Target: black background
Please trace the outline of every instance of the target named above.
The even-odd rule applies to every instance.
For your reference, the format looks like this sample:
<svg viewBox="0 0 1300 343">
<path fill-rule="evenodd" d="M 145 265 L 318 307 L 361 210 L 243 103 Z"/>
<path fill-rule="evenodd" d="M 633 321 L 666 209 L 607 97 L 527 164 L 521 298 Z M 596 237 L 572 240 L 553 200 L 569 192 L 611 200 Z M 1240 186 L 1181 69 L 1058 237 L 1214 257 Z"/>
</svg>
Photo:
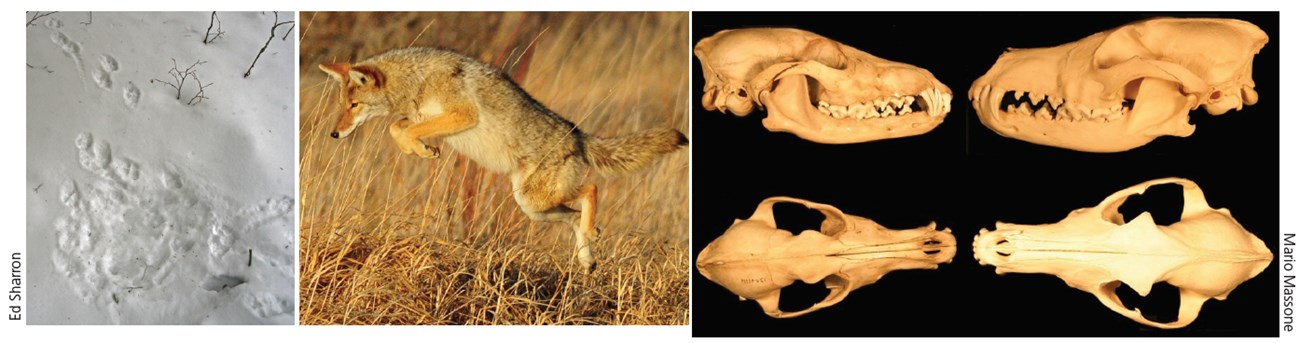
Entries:
<svg viewBox="0 0 1300 343">
<path fill-rule="evenodd" d="M 846 213 L 867 217 L 893 229 L 913 228 L 932 221 L 952 229 L 958 241 L 956 258 L 936 270 L 895 271 L 875 284 L 858 289 L 838 305 L 793 319 L 769 319 L 754 301 L 742 301 L 722 287 L 693 272 L 693 335 L 703 336 L 1278 336 L 1278 265 L 1276 260 L 1260 275 L 1242 284 L 1224 301 L 1208 300 L 1196 321 L 1184 329 L 1164 330 L 1141 325 L 1105 308 L 1093 295 L 1073 288 L 1049 274 L 995 274 L 993 266 L 979 266 L 969 246 L 976 232 L 999 221 L 1023 224 L 1055 223 L 1075 209 L 1094 206 L 1113 192 L 1151 179 L 1173 176 L 1188 178 L 1200 185 L 1213 208 L 1228 208 L 1243 226 L 1263 240 L 1278 257 L 1279 204 L 1278 13 L 1027 13 L 813 13 L 803 12 L 727 13 L 693 12 L 693 42 L 727 28 L 790 27 L 805 29 L 886 59 L 908 63 L 927 69 L 953 91 L 952 111 L 938 128 L 920 136 L 848 145 L 825 145 L 804 141 L 791 134 L 768 132 L 760 123 L 766 112 L 756 111 L 745 118 L 703 110 L 698 101 L 704 82 L 696 59 L 693 133 L 693 257 L 738 218 L 747 218 L 761 200 L 771 196 L 791 196 L 837 206 Z M 986 71 L 1004 49 L 1054 46 L 1152 16 L 1241 18 L 1258 26 L 1271 38 L 1254 61 L 1254 75 L 1260 103 L 1213 118 L 1200 109 L 1191 113 L 1197 131 L 1189 138 L 1163 137 L 1143 147 L 1118 154 L 1083 153 L 1004 138 L 982 126 L 966 98 L 969 85 Z M 1175 185 L 1131 198 L 1122 211 L 1129 215 L 1151 210 L 1161 225 L 1177 219 L 1182 199 Z M 1166 323 L 1176 317 L 1177 290 L 1159 284 L 1145 300 L 1121 292 L 1123 299 Z M 782 310 L 802 310 L 828 293 L 822 284 L 808 285 L 798 282 L 782 291 Z M 816 228 L 822 217 L 797 205 L 777 206 L 778 227 L 799 230 Z"/>
</svg>

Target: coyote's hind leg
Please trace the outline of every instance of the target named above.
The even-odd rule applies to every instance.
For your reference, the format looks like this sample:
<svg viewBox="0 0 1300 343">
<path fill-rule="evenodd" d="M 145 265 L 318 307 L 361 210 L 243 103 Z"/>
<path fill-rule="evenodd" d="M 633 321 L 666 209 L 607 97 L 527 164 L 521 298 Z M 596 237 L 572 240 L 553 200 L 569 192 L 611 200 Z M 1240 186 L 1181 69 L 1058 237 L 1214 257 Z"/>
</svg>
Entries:
<svg viewBox="0 0 1300 343">
<path fill-rule="evenodd" d="M 596 186 L 590 184 L 579 187 L 575 193 L 571 187 L 569 192 L 555 192 L 565 187 L 546 183 L 553 180 L 534 177 L 523 180 L 521 185 L 516 185 L 515 198 L 521 208 L 530 219 L 539 221 L 562 222 L 570 225 L 574 233 L 575 254 L 584 272 L 591 272 L 596 267 L 591 247 L 592 242 L 598 237 L 599 231 L 595 226 L 596 204 Z M 575 210 L 565 205 L 565 203 L 576 202 L 580 210 Z M 570 193 L 567 197 L 562 193 Z"/>
</svg>

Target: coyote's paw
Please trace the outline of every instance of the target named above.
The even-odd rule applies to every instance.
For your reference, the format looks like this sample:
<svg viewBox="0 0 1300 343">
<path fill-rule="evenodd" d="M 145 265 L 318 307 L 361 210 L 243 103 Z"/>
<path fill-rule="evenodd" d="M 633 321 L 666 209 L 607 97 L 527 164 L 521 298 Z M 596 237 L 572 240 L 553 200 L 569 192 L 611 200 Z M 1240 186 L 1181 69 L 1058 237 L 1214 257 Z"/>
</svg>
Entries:
<svg viewBox="0 0 1300 343">
<path fill-rule="evenodd" d="M 414 148 L 413 149 L 415 154 L 419 157 L 429 159 L 438 158 L 440 155 L 440 149 L 436 147 L 431 147 L 424 143 L 418 140 L 413 143 Z"/>
</svg>

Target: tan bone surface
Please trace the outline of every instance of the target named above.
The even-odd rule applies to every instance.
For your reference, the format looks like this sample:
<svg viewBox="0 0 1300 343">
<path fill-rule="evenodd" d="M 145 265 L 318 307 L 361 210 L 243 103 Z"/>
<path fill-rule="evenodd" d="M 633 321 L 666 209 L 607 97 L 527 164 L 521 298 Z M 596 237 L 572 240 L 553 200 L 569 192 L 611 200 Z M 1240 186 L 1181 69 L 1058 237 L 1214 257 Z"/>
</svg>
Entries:
<svg viewBox="0 0 1300 343">
<path fill-rule="evenodd" d="M 779 318 L 796 317 L 836 304 L 857 288 L 872 284 L 891 271 L 909 269 L 936 269 L 939 263 L 949 263 L 955 254 L 955 240 L 950 230 L 936 230 L 936 224 L 905 230 L 890 230 L 866 218 L 845 214 L 831 206 L 789 197 L 773 197 L 762 201 L 750 218 L 736 221 L 727 231 L 702 250 L 698 256 L 697 266 L 701 274 L 744 299 L 756 300 L 768 316 Z M 796 235 L 776 227 L 771 206 L 784 202 L 797 203 L 821 212 L 826 218 L 819 231 L 807 230 Z M 825 299 L 804 310 L 788 312 L 778 309 L 780 290 L 798 280 L 810 284 L 823 281 L 830 292 Z"/>
<path fill-rule="evenodd" d="M 1095 207 L 1075 210 L 1059 223 L 1038 225 L 998 223 L 995 231 L 981 230 L 973 242 L 975 257 L 983 265 L 994 265 L 997 273 L 1043 273 L 1056 275 L 1072 287 L 1094 294 L 1106 307 L 1142 324 L 1165 329 L 1185 327 L 1196 319 L 1204 302 L 1211 298 L 1224 300 L 1234 288 L 1257 275 L 1271 263 L 1273 255 L 1260 239 L 1244 229 L 1226 209 L 1216 209 L 1209 206 L 1201 189 L 1192 181 L 1179 178 L 1166 178 L 1145 182 L 1114 193 Z M 1180 221 L 1167 226 L 1157 225 L 1146 211 L 1127 223 L 1118 210 L 1127 198 L 1160 184 L 1176 184 L 1183 187 L 1184 205 Z M 1121 282 L 1146 297 L 1154 284 L 1162 281 L 1180 289 L 1180 302 L 1177 320 L 1167 323 L 1153 322 L 1143 317 L 1140 311 L 1126 308 L 1115 293 Z"/>
<path fill-rule="evenodd" d="M 1089 152 L 1119 152 L 1142 146 L 1161 136 L 1189 137 L 1195 129 L 1188 122 L 1190 110 L 1202 107 L 1215 116 L 1259 101 L 1251 74 L 1254 57 L 1268 41 L 1268 36 L 1257 26 L 1241 20 L 1197 18 L 1184 19 L 1158 18 L 1129 24 L 1054 47 L 1009 50 L 1001 55 L 991 69 L 972 84 L 968 94 L 982 123 L 1000 135 L 1033 143 Z"/>
<path fill-rule="evenodd" d="M 855 143 L 923 134 L 939 125 L 951 109 L 952 92 L 927 70 L 907 64 L 886 60 L 810 32 L 785 28 L 753 28 L 722 31 L 699 42 L 694 51 L 702 66 L 705 82 L 702 104 L 705 109 L 747 115 L 757 107 L 766 108 L 768 115 L 762 122 L 767 129 L 777 132 L 789 132 L 809 141 L 832 144 Z"/>
</svg>

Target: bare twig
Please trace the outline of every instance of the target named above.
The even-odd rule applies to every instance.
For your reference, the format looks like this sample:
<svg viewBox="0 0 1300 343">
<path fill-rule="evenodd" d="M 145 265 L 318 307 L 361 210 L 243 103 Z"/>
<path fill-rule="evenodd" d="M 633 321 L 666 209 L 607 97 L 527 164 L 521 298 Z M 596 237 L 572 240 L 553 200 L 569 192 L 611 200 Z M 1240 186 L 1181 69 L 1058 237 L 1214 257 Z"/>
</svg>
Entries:
<svg viewBox="0 0 1300 343">
<path fill-rule="evenodd" d="M 88 21 L 84 22 L 78 22 L 84 26 L 88 26 L 93 23 L 93 12 L 87 12 L 88 16 Z"/>
<path fill-rule="evenodd" d="M 218 16 L 216 11 L 212 11 L 210 18 L 210 23 L 203 40 L 203 43 L 206 44 L 213 42 L 223 36 L 225 32 L 222 29 L 222 24 Z M 217 31 L 214 36 L 212 30 L 215 23 Z"/>
<path fill-rule="evenodd" d="M 35 21 L 39 19 L 53 14 L 58 13 L 58 11 L 55 11 L 43 13 L 36 11 L 34 16 L 28 21 L 26 26 L 33 26 Z"/>
<path fill-rule="evenodd" d="M 55 72 L 47 67 L 49 66 L 40 66 L 39 69 L 44 71 L 48 73 L 52 73 Z M 25 65 L 30 69 L 37 69 L 39 68 L 28 63 L 28 64 Z"/>
<path fill-rule="evenodd" d="M 206 61 L 198 60 L 184 70 L 180 70 L 174 58 L 172 58 L 173 66 L 167 73 L 173 78 L 173 82 L 170 82 L 158 79 L 151 79 L 149 83 L 161 83 L 171 87 L 176 90 L 176 99 L 180 100 L 185 83 L 189 78 L 194 78 L 199 85 L 199 90 L 195 95 L 195 97 L 191 98 L 188 104 L 193 105 L 207 98 L 203 96 L 203 88 L 211 85 L 211 83 L 204 85 L 198 79 L 196 67 L 207 62 Z"/>
<path fill-rule="evenodd" d="M 291 33 L 296 25 L 297 24 L 293 24 L 293 21 L 288 22 L 291 23 L 290 27 L 287 29 L 282 37 L 282 41 L 286 40 L 289 33 Z"/>
<path fill-rule="evenodd" d="M 195 78 L 195 83 L 199 85 L 199 89 L 187 104 L 192 106 L 202 102 L 204 99 L 208 99 L 205 95 L 205 89 L 214 83 L 203 84 L 196 74 L 192 76 Z"/>
<path fill-rule="evenodd" d="M 275 30 L 282 25 L 291 25 L 289 31 L 292 31 L 294 21 L 290 20 L 291 21 L 278 22 L 278 12 L 272 12 L 275 16 L 274 20 L 275 24 L 271 27 L 271 31 L 267 41 L 260 50 L 250 66 L 243 75 L 244 79 L 251 75 L 251 71 L 273 39 L 275 35 Z M 288 32 L 286 32 L 284 37 L 287 37 Z"/>
</svg>

